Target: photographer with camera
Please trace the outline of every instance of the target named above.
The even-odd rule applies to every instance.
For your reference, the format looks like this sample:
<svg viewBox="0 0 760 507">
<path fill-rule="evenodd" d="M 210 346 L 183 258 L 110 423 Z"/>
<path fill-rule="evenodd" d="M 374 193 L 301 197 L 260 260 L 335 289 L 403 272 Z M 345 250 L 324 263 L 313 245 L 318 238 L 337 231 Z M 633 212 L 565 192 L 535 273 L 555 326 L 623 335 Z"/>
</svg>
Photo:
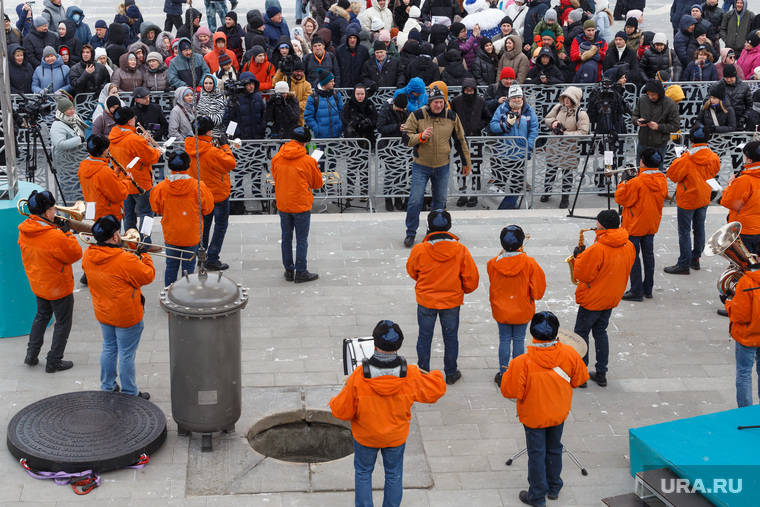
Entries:
<svg viewBox="0 0 760 507">
<path fill-rule="evenodd" d="M 519 196 L 525 192 L 525 168 L 526 163 L 523 150 L 527 151 L 529 157 L 538 134 L 538 119 L 532 107 L 524 100 L 522 88 L 515 84 L 509 88 L 508 99 L 499 106 L 493 116 L 489 125 L 491 131 L 496 135 L 501 135 L 520 138 L 515 140 L 505 141 L 501 148 L 496 148 L 497 156 L 492 159 L 492 174 L 496 185 L 503 189 L 505 193 L 514 195 L 506 195 L 498 209 L 512 209 L 516 208 Z"/>
<path fill-rule="evenodd" d="M 590 124 L 589 117 L 585 110 L 580 106 L 583 92 L 580 88 L 572 86 L 565 89 L 560 96 L 559 103 L 553 107 L 545 117 L 545 126 L 552 130 L 552 135 L 564 137 L 558 139 L 554 138 L 549 140 L 544 148 L 546 155 L 545 195 L 541 195 L 540 202 L 547 202 L 555 179 L 560 172 L 562 176 L 562 195 L 559 205 L 560 210 L 569 206 L 569 195 L 572 189 L 573 181 L 573 174 L 578 168 L 580 160 L 578 142 L 563 136 L 584 136 L 589 134 Z"/>
<path fill-rule="evenodd" d="M 660 171 L 664 171 L 663 164 L 667 149 L 667 145 L 671 140 L 671 134 L 677 132 L 680 128 L 680 117 L 677 104 L 671 99 L 665 95 L 665 90 L 661 81 L 655 78 L 647 81 L 644 88 L 645 94 L 640 97 L 633 112 L 632 119 L 638 128 L 638 139 L 636 155 L 639 160 L 645 148 L 655 148 L 661 155 Z"/>
<path fill-rule="evenodd" d="M 658 170 L 661 156 L 656 150 L 649 148 L 642 153 L 638 175 L 624 172 L 615 194 L 615 202 L 622 207 L 622 227 L 629 233 L 629 239 L 635 248 L 636 256 L 630 274 L 630 290 L 623 294 L 622 300 L 642 302 L 644 298 L 652 298 L 655 262 L 654 249 L 654 236 L 658 231 L 662 216 L 664 201 L 668 193 L 667 180 L 664 174 Z M 640 251 L 643 259 L 643 283 L 640 256 Z"/>
<path fill-rule="evenodd" d="M 73 362 L 62 360 L 73 321 L 74 299 L 73 293 L 74 285 L 72 264 L 82 258 L 82 251 L 77 238 L 69 229 L 69 222 L 56 216 L 55 197 L 48 191 L 37 192 L 35 189 L 28 198 L 29 217 L 18 226 L 19 232 L 18 242 L 21 250 L 21 257 L 32 291 L 36 295 L 37 311 L 31 329 L 24 363 L 32 367 L 39 363 L 38 355 L 44 342 L 44 332 L 55 314 L 55 323 L 50 351 L 47 355 L 46 372 L 51 373 L 68 369 L 73 366 Z"/>
<path fill-rule="evenodd" d="M 291 131 L 299 124 L 300 114 L 299 104 L 294 93 L 290 92 L 286 82 L 280 81 L 274 87 L 274 94 L 267 103 L 265 113 L 264 120 L 266 124 L 271 125 L 270 131 L 271 138 L 287 139 Z"/>
<path fill-rule="evenodd" d="M 304 114 L 307 101 L 313 91 L 312 85 L 306 80 L 303 61 L 295 59 L 291 70 L 292 74 L 287 74 L 281 67 L 275 74 L 273 81 L 275 84 L 282 81 L 288 84 L 289 90 L 294 93 L 299 105 L 300 114 L 299 119 L 299 125 L 304 126 Z"/>
</svg>

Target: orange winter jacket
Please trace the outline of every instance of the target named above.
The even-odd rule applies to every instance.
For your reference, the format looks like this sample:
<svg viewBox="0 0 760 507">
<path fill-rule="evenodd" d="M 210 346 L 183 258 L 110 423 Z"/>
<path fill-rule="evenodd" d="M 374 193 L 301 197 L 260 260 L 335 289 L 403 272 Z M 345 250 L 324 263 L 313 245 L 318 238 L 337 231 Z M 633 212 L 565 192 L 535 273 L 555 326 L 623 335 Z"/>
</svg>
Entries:
<svg viewBox="0 0 760 507">
<path fill-rule="evenodd" d="M 264 62 L 260 64 L 255 62 L 252 58 L 244 67 L 242 71 L 249 71 L 253 73 L 259 82 L 258 92 L 262 92 L 273 89 L 273 80 L 275 73 L 274 65 L 270 62 L 266 56 Z"/>
<path fill-rule="evenodd" d="M 625 291 L 629 275 L 635 259 L 635 249 L 633 245 L 628 239 L 628 232 L 623 228 L 596 231 L 596 242 L 587 248 L 576 258 L 574 266 L 574 275 L 579 281 L 576 291 L 576 302 L 588 310 L 597 311 L 614 308 L 618 305 Z"/>
<path fill-rule="evenodd" d="M 323 186 L 322 176 L 316 160 L 308 154 L 304 146 L 297 142 L 291 140 L 280 148 L 277 154 L 272 158 L 271 165 L 272 176 L 275 183 L 275 195 L 278 209 L 287 213 L 299 213 L 311 210 L 313 205 L 313 189 L 317 189 Z"/>
<path fill-rule="evenodd" d="M 678 207 L 687 210 L 697 209 L 709 205 L 712 189 L 705 181 L 715 177 L 720 170 L 721 163 L 718 155 L 711 151 L 706 144 L 696 144 L 689 150 L 685 152 L 671 164 L 667 171 L 667 177 L 672 181 L 677 183 L 676 197 Z"/>
<path fill-rule="evenodd" d="M 150 255 L 144 253 L 140 258 L 117 247 L 92 245 L 84 251 L 82 267 L 86 275 L 93 303 L 96 318 L 100 323 L 122 328 L 132 327 L 142 321 L 144 310 L 144 300 L 140 288 L 152 282 L 155 276 L 155 269 Z"/>
<path fill-rule="evenodd" d="M 232 64 L 235 71 L 239 71 L 239 64 L 236 55 L 230 50 L 226 48 L 227 39 L 225 34 L 221 32 L 215 32 L 213 35 L 213 50 L 203 57 L 212 74 L 215 74 L 219 69 L 219 57 L 225 53 L 231 58 Z M 225 48 L 223 49 L 218 48 L 216 44 L 219 39 L 225 40 Z"/>
<path fill-rule="evenodd" d="M 729 209 L 728 222 L 739 221 L 742 226 L 741 234 L 752 235 L 760 234 L 760 161 L 755 163 L 747 164 L 739 176 L 724 189 L 721 199 L 721 205 Z"/>
<path fill-rule="evenodd" d="M 744 292 L 744 289 L 760 286 L 760 271 L 747 271 L 737 284 L 735 297 L 726 301 L 725 306 L 730 318 L 730 333 L 733 339 L 746 347 L 760 347 L 760 292 L 756 291 Z"/>
<path fill-rule="evenodd" d="M 51 301 L 57 300 L 67 296 L 73 292 L 74 284 L 72 264 L 82 258 L 82 250 L 75 235 L 70 232 L 65 233 L 60 229 L 38 216 L 32 215 L 18 226 L 19 232 L 18 242 L 21 252 L 22 260 L 32 291 L 36 296 Z"/>
<path fill-rule="evenodd" d="M 509 253 L 502 253 L 487 262 L 487 270 L 490 282 L 490 298 L 492 314 L 496 321 L 503 324 L 525 324 L 531 320 L 535 312 L 535 301 L 541 299 L 545 293 L 546 285 L 545 275 L 542 269 L 534 259 L 521 252 Z"/>
<path fill-rule="evenodd" d="M 473 292 L 478 286 L 479 274 L 476 265 L 467 248 L 458 241 L 458 237 L 448 232 L 434 232 L 427 235 L 422 243 L 414 246 L 407 261 L 406 268 L 411 278 L 417 281 L 415 287 L 417 303 L 427 308 L 434 309 L 450 309 L 460 306 L 463 302 L 464 294 Z"/>
<path fill-rule="evenodd" d="M 198 149 L 196 153 L 196 142 L 194 137 L 190 136 L 185 139 L 185 150 L 192 160 L 188 173 L 193 178 L 197 178 L 195 158 L 199 152 L 200 178 L 206 185 L 213 195 L 215 204 L 229 198 L 231 186 L 229 173 L 236 167 L 236 162 L 230 147 L 226 144 L 218 148 L 212 145 L 212 136 L 198 135 Z"/>
<path fill-rule="evenodd" d="M 113 213 L 120 221 L 123 217 L 122 205 L 129 193 L 129 186 L 133 186 L 128 179 L 120 179 L 114 170 L 108 164 L 108 159 L 89 156 L 80 163 L 78 176 L 85 201 L 96 203 L 94 220 Z"/>
<path fill-rule="evenodd" d="M 573 389 L 588 381 L 589 377 L 588 371 L 582 359 L 572 347 L 558 342 L 544 342 L 533 340 L 533 344 L 528 346 L 526 353 L 516 357 L 510 362 L 509 367 L 503 375 L 501 383 L 501 394 L 507 398 L 516 399 L 518 416 L 521 423 L 530 428 L 544 428 L 556 426 L 565 421 L 571 409 Z M 564 375 L 554 369 L 558 367 Z M 547 343 L 555 343 L 546 347 Z"/>
<path fill-rule="evenodd" d="M 198 184 L 197 180 L 184 173 L 173 172 L 172 174 L 155 186 L 151 192 L 150 199 L 151 208 L 158 214 L 162 215 L 161 221 L 165 243 L 176 246 L 187 247 L 196 245 L 200 242 L 201 234 L 199 227 L 198 196 Z M 214 210 L 214 199 L 212 194 L 204 183 L 200 181 L 201 203 L 201 211 L 204 216 L 210 213 Z"/>
<path fill-rule="evenodd" d="M 386 375 L 369 379 L 364 378 L 362 367 L 356 368 L 339 394 L 330 400 L 329 405 L 334 416 L 342 420 L 349 420 L 354 438 L 362 445 L 376 448 L 395 447 L 403 444 L 408 438 L 412 404 L 416 402 L 434 403 L 445 394 L 446 386 L 441 371 L 433 371 L 428 374 L 422 373 L 415 365 L 409 364 L 406 377 L 402 378 L 390 375 Z"/>
<path fill-rule="evenodd" d="M 664 201 L 668 192 L 666 175 L 656 169 L 645 168 L 641 167 L 638 176 L 626 182 L 619 184 L 615 193 L 615 201 L 624 208 L 622 212 L 622 226 L 630 236 L 644 236 L 657 233 L 661 222 Z"/>
<path fill-rule="evenodd" d="M 157 149 L 152 148 L 144 138 L 136 133 L 136 127 L 115 125 L 109 134 L 110 145 L 109 150 L 112 157 L 131 173 L 140 187 L 147 191 L 153 186 L 152 165 L 157 163 L 161 156 L 161 152 Z M 124 175 L 123 178 L 127 181 L 129 194 L 138 194 L 137 190 Z M 131 168 L 127 168 L 128 164 L 136 157 L 141 157 L 138 163 Z"/>
</svg>

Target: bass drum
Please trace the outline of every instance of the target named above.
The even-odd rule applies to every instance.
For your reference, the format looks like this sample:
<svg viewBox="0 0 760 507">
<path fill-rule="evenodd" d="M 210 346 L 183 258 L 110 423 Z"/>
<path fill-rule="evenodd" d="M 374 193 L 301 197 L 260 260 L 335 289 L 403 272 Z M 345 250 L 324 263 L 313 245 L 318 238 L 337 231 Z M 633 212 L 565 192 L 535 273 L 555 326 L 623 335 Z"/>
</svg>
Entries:
<svg viewBox="0 0 760 507">
<path fill-rule="evenodd" d="M 562 343 L 570 346 L 577 351 L 581 358 L 585 356 L 588 350 L 588 346 L 581 336 L 571 331 L 563 329 L 558 329 L 558 340 Z"/>
<path fill-rule="evenodd" d="M 347 338 L 343 340 L 343 361 L 344 375 L 348 375 L 352 373 L 354 369 L 361 365 L 363 359 L 369 359 L 374 353 L 374 337 L 360 337 L 358 338 Z"/>
</svg>

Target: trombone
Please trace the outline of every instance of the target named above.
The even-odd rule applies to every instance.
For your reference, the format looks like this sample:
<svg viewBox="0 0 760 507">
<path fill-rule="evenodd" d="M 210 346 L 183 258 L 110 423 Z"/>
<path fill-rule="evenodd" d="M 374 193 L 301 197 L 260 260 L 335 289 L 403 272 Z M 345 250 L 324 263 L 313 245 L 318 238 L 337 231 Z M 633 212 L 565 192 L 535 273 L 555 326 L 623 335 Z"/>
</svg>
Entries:
<svg viewBox="0 0 760 507">
<path fill-rule="evenodd" d="M 70 217 L 58 216 L 55 217 L 68 222 L 70 227 L 74 232 L 83 233 L 91 233 L 92 224 L 86 223 L 82 221 L 86 210 L 86 204 L 82 201 L 76 201 L 73 206 L 68 207 L 60 206 L 55 206 L 56 210 L 62 212 Z M 17 210 L 21 215 L 29 217 L 32 214 L 28 212 L 28 199 L 20 199 L 17 204 Z M 56 224 L 52 223 L 53 226 L 60 227 Z"/>
<path fill-rule="evenodd" d="M 158 150 L 163 154 L 166 150 L 165 148 L 160 146 L 153 138 L 151 134 L 138 122 L 136 126 L 137 133 L 141 136 L 147 141 L 150 146 Z"/>
<path fill-rule="evenodd" d="M 141 241 L 140 240 L 140 235 L 137 229 L 132 228 L 127 230 L 121 237 L 121 248 L 129 252 L 136 252 L 139 245 L 145 245 L 156 251 L 149 252 L 158 256 L 185 261 L 192 260 L 196 255 L 194 251 L 181 249 L 173 249 L 180 252 L 180 256 L 174 256 L 159 252 L 165 247 Z M 96 244 L 94 237 L 90 232 L 80 232 L 79 237 L 86 244 L 91 246 Z M 184 257 L 184 254 L 189 254 L 189 257 Z"/>
</svg>

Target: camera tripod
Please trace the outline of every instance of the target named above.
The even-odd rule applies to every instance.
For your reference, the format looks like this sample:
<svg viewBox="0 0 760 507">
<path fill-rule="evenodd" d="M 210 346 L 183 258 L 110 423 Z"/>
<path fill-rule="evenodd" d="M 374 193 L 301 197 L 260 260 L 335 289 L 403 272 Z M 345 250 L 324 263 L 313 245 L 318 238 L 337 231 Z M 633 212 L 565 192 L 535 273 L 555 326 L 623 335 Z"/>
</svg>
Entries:
<svg viewBox="0 0 760 507">
<path fill-rule="evenodd" d="M 26 155 L 26 180 L 30 182 L 35 182 L 35 175 L 38 168 L 37 160 L 38 150 L 38 141 L 42 148 L 47 162 L 56 184 L 59 195 L 64 206 L 68 206 L 65 196 L 58 177 L 57 170 L 54 165 L 50 152 L 41 133 L 37 117 L 29 116 L 27 122 L 25 135 Z"/>
<path fill-rule="evenodd" d="M 599 134 L 599 130 L 605 130 L 601 135 L 600 145 L 602 146 L 602 151 L 608 150 L 613 152 L 613 160 L 612 167 L 616 166 L 616 156 L 617 132 L 607 133 L 607 129 L 598 128 L 604 124 L 611 125 L 611 113 L 610 109 L 603 106 L 601 113 L 602 117 L 592 137 L 590 148 L 585 158 L 582 171 L 575 192 L 572 204 L 569 208 L 568 217 L 575 218 L 596 219 L 596 217 L 574 215 L 574 213 L 582 184 L 588 167 L 589 158 L 596 151 L 597 147 L 596 141 Z M 603 172 L 598 177 L 606 179 L 607 210 L 611 209 L 611 196 L 612 198 L 611 178 L 606 178 Z M 617 185 L 617 175 L 615 172 L 615 182 Z"/>
<path fill-rule="evenodd" d="M 567 454 L 576 465 L 580 469 L 583 476 L 587 476 L 589 474 L 585 468 L 569 449 L 568 449 L 562 443 L 562 452 Z M 506 465 L 509 466 L 513 463 L 513 461 L 527 452 L 527 447 L 525 447 L 506 461 Z"/>
</svg>

